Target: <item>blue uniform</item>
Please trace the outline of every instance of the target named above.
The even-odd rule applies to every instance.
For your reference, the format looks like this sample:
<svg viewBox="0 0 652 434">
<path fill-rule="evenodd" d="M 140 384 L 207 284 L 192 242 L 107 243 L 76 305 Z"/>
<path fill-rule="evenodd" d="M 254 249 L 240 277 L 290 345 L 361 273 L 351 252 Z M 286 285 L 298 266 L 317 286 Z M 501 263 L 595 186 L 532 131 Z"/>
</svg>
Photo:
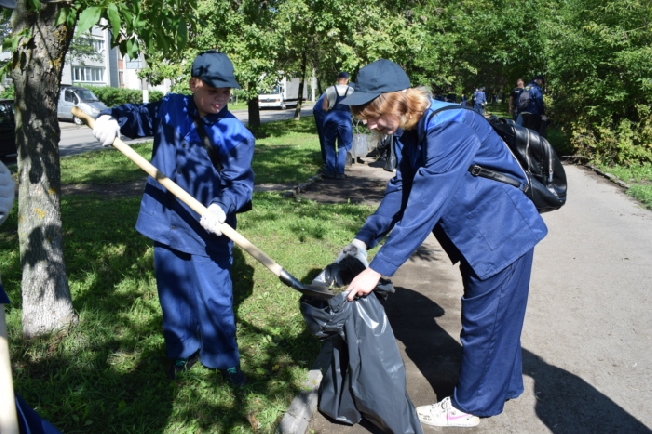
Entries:
<svg viewBox="0 0 652 434">
<path fill-rule="evenodd" d="M 230 368 L 238 365 L 240 358 L 235 337 L 235 325 L 232 304 L 232 284 L 230 276 L 233 242 L 225 236 L 217 236 L 204 230 L 199 223 L 200 217 L 150 176 L 146 185 L 136 225 L 137 231 L 155 241 L 154 258 L 158 290 L 163 313 L 163 327 L 167 356 L 174 359 L 187 358 L 200 349 L 201 363 L 208 368 Z M 205 206 L 216 203 L 225 211 L 229 226 L 236 227 L 236 212 L 252 198 L 255 177 L 251 165 L 254 149 L 254 136 L 226 109 L 200 119 L 211 142 L 215 147 L 223 166 L 219 173 L 212 163 L 195 128 L 194 119 L 200 116 L 191 95 L 168 94 L 159 102 L 149 104 L 116 106 L 101 112 L 117 119 L 121 127 L 121 133 L 128 137 L 155 136 L 151 164 Z"/>
<path fill-rule="evenodd" d="M 460 262 L 464 291 L 462 302 L 462 332 L 463 354 L 459 380 L 452 398 L 454 407 L 477 416 L 492 416 L 501 412 L 506 399 L 517 397 L 523 390 L 521 371 L 520 336 L 527 300 L 533 248 L 547 234 L 547 228 L 535 207 L 522 191 L 512 186 L 472 175 L 467 169 L 473 164 L 494 169 L 526 183 L 524 173 L 506 146 L 485 119 L 468 110 L 447 110 L 429 118 L 432 111 L 447 104 L 431 100 L 431 105 L 419 122 L 416 130 L 401 135 L 398 139 L 403 142 L 403 154 L 396 175 L 389 183 L 384 197 L 377 211 L 371 215 L 356 236 L 373 249 L 385 235 L 389 237 L 368 266 L 382 275 L 391 276 L 406 261 L 432 231 L 453 262 Z"/>
<path fill-rule="evenodd" d="M 477 113 L 481 115 L 484 113 L 484 109 L 483 105 L 487 102 L 485 93 L 483 91 L 479 91 L 474 94 L 474 109 Z"/>
<path fill-rule="evenodd" d="M 528 84 L 529 92 L 530 97 L 528 106 L 525 110 L 521 111 L 524 112 L 536 115 L 544 115 L 544 105 L 543 92 L 540 86 L 533 80 Z"/>
<path fill-rule="evenodd" d="M 323 132 L 323 136 L 326 160 L 325 171 L 337 174 L 344 174 L 346 162 L 346 153 L 351 150 L 353 138 L 351 110 L 349 106 L 340 104 L 340 103 L 347 95 L 340 96 L 338 92 L 335 104 L 326 114 Z"/>
</svg>

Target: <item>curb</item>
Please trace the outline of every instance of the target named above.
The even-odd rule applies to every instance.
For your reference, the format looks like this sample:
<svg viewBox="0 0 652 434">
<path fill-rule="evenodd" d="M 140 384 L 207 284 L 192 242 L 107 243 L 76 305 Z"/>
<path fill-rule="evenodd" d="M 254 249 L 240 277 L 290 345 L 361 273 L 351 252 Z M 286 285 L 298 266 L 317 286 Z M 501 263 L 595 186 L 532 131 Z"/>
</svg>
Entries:
<svg viewBox="0 0 652 434">
<path fill-rule="evenodd" d="M 320 352 L 308 374 L 308 378 L 301 386 L 303 391 L 298 394 L 292 401 L 279 425 L 276 430 L 276 434 L 304 434 L 307 430 L 318 404 L 318 391 L 323 376 L 321 371 L 329 365 L 332 352 L 332 345 L 331 341 L 325 341 Z"/>
<path fill-rule="evenodd" d="M 620 179 L 611 173 L 605 172 L 594 166 L 588 164 L 584 166 L 592 170 L 608 179 L 612 182 L 628 190 L 631 186 Z"/>
</svg>

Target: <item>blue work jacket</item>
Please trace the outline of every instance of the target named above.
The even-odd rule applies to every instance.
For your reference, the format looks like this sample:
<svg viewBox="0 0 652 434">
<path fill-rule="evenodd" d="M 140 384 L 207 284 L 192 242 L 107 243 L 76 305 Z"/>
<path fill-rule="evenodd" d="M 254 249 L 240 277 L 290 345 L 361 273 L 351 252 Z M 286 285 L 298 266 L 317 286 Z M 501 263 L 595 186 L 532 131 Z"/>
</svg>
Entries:
<svg viewBox="0 0 652 434">
<path fill-rule="evenodd" d="M 129 104 L 114 107 L 101 112 L 116 118 L 121 126 L 121 133 L 130 138 L 148 136 L 154 136 L 151 164 L 205 206 L 216 203 L 226 212 L 228 223 L 235 228 L 236 224 L 235 212 L 251 199 L 254 186 L 254 175 L 251 165 L 255 141 L 253 136 L 238 119 L 226 109 L 200 119 L 209 138 L 220 158 L 223 167 L 218 171 L 213 164 L 194 125 L 194 119 L 200 116 L 191 95 L 168 94 L 159 102 L 140 105 Z M 204 230 L 199 223 L 200 216 L 168 191 L 153 178 L 149 176 L 142 200 L 136 226 L 137 231 L 153 240 L 177 250 L 192 254 L 207 255 L 230 241 L 225 236 L 219 237 Z"/>
<path fill-rule="evenodd" d="M 389 236 L 370 264 L 371 268 L 382 275 L 391 276 L 411 256 L 432 230 L 453 262 L 463 259 L 469 263 L 478 277 L 482 279 L 496 274 L 534 247 L 547 233 L 547 228 L 531 200 L 519 188 L 481 177 L 473 176 L 468 169 L 473 164 L 500 171 L 525 183 L 525 175 L 505 144 L 484 118 L 476 113 L 465 109 L 443 111 L 431 118 L 432 111 L 449 104 L 431 100 L 431 105 L 418 123 L 416 131 L 409 131 L 397 138 L 403 143 L 402 155 L 395 177 L 390 180 L 384 197 L 376 212 L 369 217 L 356 236 L 371 248 L 375 247 L 384 236 Z"/>
<path fill-rule="evenodd" d="M 522 111 L 523 112 L 529 113 L 537 115 L 544 115 L 544 103 L 543 92 L 541 88 L 535 81 L 531 81 L 528 85 L 529 91 L 529 103 L 527 109 Z"/>
</svg>

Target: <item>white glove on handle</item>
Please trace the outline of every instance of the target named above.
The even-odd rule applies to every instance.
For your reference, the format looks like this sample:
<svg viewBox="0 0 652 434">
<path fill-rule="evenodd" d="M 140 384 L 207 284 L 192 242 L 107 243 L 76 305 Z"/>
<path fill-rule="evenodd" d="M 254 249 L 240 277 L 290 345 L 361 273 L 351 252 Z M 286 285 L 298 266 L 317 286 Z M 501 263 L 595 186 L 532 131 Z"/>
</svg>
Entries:
<svg viewBox="0 0 652 434">
<path fill-rule="evenodd" d="M 120 133 L 120 126 L 115 118 L 113 118 L 107 115 L 103 115 L 95 120 L 93 131 L 94 137 L 99 141 L 105 146 L 109 146 L 112 145 L 116 137 L 119 137 Z"/>
<path fill-rule="evenodd" d="M 11 211 L 12 210 L 15 196 L 15 185 L 10 170 L 0 161 L 0 225 L 4 222 Z"/>
<path fill-rule="evenodd" d="M 226 221 L 226 214 L 219 205 L 215 204 L 211 204 L 207 209 L 209 213 L 201 217 L 200 222 L 201 226 L 207 231 L 216 235 L 221 236 L 220 225 Z"/>
</svg>

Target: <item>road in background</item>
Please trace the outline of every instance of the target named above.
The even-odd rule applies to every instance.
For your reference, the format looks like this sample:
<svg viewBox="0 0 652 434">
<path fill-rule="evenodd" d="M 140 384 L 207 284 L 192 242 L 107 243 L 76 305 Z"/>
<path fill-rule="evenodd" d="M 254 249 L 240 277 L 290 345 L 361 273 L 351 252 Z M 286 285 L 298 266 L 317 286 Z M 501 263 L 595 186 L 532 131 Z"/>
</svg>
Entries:
<svg viewBox="0 0 652 434">
<path fill-rule="evenodd" d="M 73 155 L 92 150 L 101 149 L 102 145 L 98 143 L 93 136 L 91 131 L 86 125 L 78 126 L 71 122 L 58 122 L 61 129 L 61 139 L 59 143 L 60 156 L 66 156 Z M 295 108 L 289 108 L 285 110 L 269 110 L 271 109 L 260 110 L 261 123 L 273 121 L 294 118 Z M 246 125 L 248 122 L 248 114 L 247 110 L 236 110 L 231 112 Z M 301 116 L 312 116 L 312 102 L 302 104 Z M 132 144 L 152 141 L 152 137 L 141 138 L 132 140 L 123 136 L 122 138 L 125 143 Z"/>
</svg>

